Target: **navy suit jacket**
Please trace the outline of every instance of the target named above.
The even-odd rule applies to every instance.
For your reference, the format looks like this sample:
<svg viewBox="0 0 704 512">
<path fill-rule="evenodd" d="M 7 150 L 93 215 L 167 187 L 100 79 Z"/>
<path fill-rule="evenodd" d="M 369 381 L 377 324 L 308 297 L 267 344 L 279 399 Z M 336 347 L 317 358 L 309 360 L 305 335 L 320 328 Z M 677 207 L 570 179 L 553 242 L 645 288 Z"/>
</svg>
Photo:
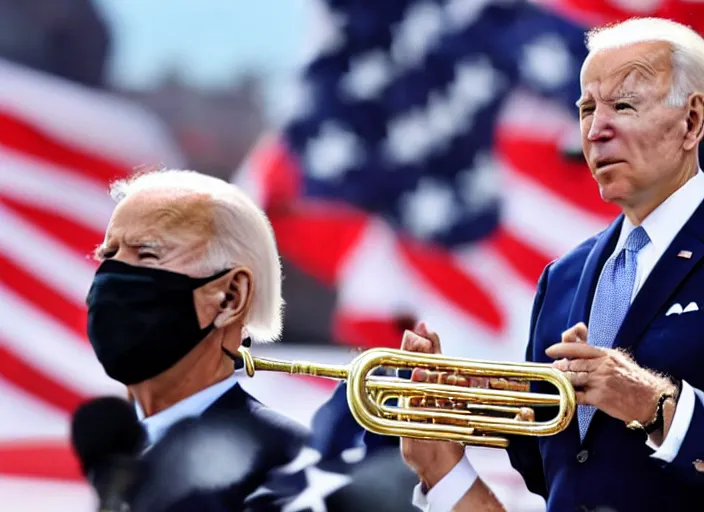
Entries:
<svg viewBox="0 0 704 512">
<path fill-rule="evenodd" d="M 512 464 L 522 475 L 530 491 L 546 497 L 548 511 L 589 510 L 604 506 L 619 512 L 703 510 L 704 474 L 696 469 L 694 462 L 704 458 L 704 367 L 704 204 L 702 202 L 655 266 L 635 298 L 615 339 L 614 346 L 628 351 L 639 365 L 686 381 L 696 389 L 695 410 L 686 436 L 674 461 L 669 464 L 649 456 L 654 452 L 646 444 L 646 434 L 627 429 L 624 423 L 599 411 L 595 414 L 584 440 L 580 442 L 576 415 L 569 427 L 557 435 L 538 438 L 512 437 L 508 452 Z M 548 265 L 540 278 L 533 308 L 526 359 L 535 362 L 553 362 L 544 352 L 548 347 L 561 339 L 562 332 L 581 321 L 589 325 L 589 315 L 596 284 L 603 265 L 615 248 L 623 219 L 621 215 L 604 231 L 584 242 L 562 258 Z M 703 305 L 701 311 L 667 316 L 667 311 L 674 302 L 685 306 L 691 302 Z M 544 392 L 555 392 L 551 384 L 535 383 L 534 390 Z M 692 251 L 690 259 L 678 257 L 680 250 Z M 549 410 L 543 412 L 547 417 L 555 413 Z M 542 419 L 538 409 L 536 419 Z"/>
<path fill-rule="evenodd" d="M 177 423 L 143 457 L 146 475 L 132 507 L 134 511 L 171 512 L 198 510 L 213 512 L 244 511 L 278 511 L 290 496 L 287 487 L 280 492 L 256 492 L 268 482 L 272 471 L 292 461 L 309 441 L 310 433 L 305 427 L 263 405 L 236 384 L 214 403 L 198 418 L 188 418 Z M 290 479 L 280 485 L 296 487 L 301 477 L 293 475 Z M 217 437 L 219 444 L 212 443 Z"/>
</svg>

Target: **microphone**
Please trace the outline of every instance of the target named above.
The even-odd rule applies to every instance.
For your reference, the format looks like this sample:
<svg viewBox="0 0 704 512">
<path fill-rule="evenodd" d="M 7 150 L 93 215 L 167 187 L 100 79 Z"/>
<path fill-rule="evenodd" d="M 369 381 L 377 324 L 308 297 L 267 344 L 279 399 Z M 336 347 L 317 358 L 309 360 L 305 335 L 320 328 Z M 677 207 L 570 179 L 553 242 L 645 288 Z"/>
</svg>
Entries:
<svg viewBox="0 0 704 512">
<path fill-rule="evenodd" d="M 146 433 L 139 422 L 133 407 L 129 402 L 117 397 L 102 397 L 90 401 L 80 406 L 73 415 L 71 427 L 71 439 L 72 445 L 79 459 L 83 474 L 95 489 L 98 495 L 100 512 L 125 512 L 130 510 L 130 502 L 136 492 L 136 484 L 141 475 L 142 468 L 138 457 L 146 439 Z"/>
</svg>

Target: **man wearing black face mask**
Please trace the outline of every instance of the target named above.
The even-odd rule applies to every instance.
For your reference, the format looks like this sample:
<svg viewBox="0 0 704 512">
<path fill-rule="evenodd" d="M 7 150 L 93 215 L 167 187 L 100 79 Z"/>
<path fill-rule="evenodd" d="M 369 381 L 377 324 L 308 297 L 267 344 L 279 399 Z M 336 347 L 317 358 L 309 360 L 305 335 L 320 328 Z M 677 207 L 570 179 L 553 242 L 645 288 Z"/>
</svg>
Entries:
<svg viewBox="0 0 704 512">
<path fill-rule="evenodd" d="M 96 253 L 101 262 L 87 297 L 88 313 L 88 336 L 96 354 L 108 375 L 126 385 L 148 437 L 148 449 L 156 445 L 174 424 L 193 418 L 236 424 L 238 429 L 253 432 L 264 441 L 255 459 L 267 460 L 265 464 L 250 460 L 258 469 L 248 476 L 235 492 L 239 497 L 248 495 L 262 485 L 269 467 L 284 465 L 297 455 L 308 433 L 300 426 L 264 407 L 238 385 L 231 356 L 248 336 L 256 342 L 277 339 L 281 329 L 281 271 L 274 235 L 264 214 L 235 187 L 220 180 L 189 171 L 157 171 L 115 184 L 110 192 L 117 202 L 103 242 Z"/>
</svg>

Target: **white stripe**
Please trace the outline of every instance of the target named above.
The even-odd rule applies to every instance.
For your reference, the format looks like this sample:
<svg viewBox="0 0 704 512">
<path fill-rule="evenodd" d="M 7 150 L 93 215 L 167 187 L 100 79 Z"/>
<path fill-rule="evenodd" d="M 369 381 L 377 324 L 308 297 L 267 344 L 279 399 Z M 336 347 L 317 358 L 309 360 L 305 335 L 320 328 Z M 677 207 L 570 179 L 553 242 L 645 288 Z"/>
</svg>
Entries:
<svg viewBox="0 0 704 512">
<path fill-rule="evenodd" d="M 64 383 L 69 387 L 83 394 L 120 393 L 124 387 L 111 379 L 106 375 L 96 358 L 89 344 L 78 338 L 63 325 L 51 318 L 4 286 L 0 285 L 0 335 L 7 348 L 31 364 L 39 371 Z"/>
<path fill-rule="evenodd" d="M 532 140 L 537 139 L 547 141 L 552 141 L 559 139 L 568 132 L 572 133 L 575 129 L 579 130 L 579 123 L 575 121 L 575 117 L 570 115 L 570 112 L 559 104 L 523 90 L 518 90 L 510 95 L 506 100 L 498 117 L 499 129 L 507 129 L 516 130 Z"/>
<path fill-rule="evenodd" d="M 499 335 L 489 330 L 479 321 L 473 318 L 437 292 L 432 285 L 425 281 L 398 252 L 393 232 L 380 221 L 372 221 L 362 237 L 360 242 L 349 254 L 338 279 L 338 307 L 345 314 L 386 320 L 399 313 L 409 313 L 426 322 L 431 330 L 436 330 L 441 337 L 444 352 L 449 355 L 485 359 L 516 357 L 516 351 L 505 334 L 513 332 L 510 328 L 504 333 Z M 499 309 L 506 315 L 506 306 L 494 292 L 499 283 L 483 280 L 486 291 L 499 301 Z M 472 268 L 473 279 L 481 272 Z M 523 297 L 527 293 L 523 287 Z M 399 336 L 398 345 L 402 342 Z"/>
<path fill-rule="evenodd" d="M 98 505 L 95 493 L 87 483 L 67 482 L 45 479 L 13 478 L 2 476 L 0 480 L 0 502 L 6 510 L 29 512 L 52 511 L 63 511 L 86 512 L 98 510 Z"/>
<path fill-rule="evenodd" d="M 90 287 L 95 269 L 95 265 L 88 259 L 88 255 L 82 257 L 64 245 L 22 219 L 0 204 L 0 251 L 20 266 L 26 269 L 36 277 L 52 286 L 69 299 L 82 304 Z M 97 240 L 96 245 L 101 241 Z"/>
<path fill-rule="evenodd" d="M 9 197 L 58 214 L 66 218 L 100 232 L 105 229 L 109 221 L 114 205 L 108 194 L 108 188 L 96 180 L 92 180 L 71 172 L 62 167 L 49 164 L 37 159 L 0 147 L 0 193 Z"/>
<path fill-rule="evenodd" d="M 109 92 L 96 90 L 47 74 L 0 60 L 0 109 L 28 121 L 49 134 L 55 139 L 102 156 L 133 165 L 162 163 L 171 166 L 183 165 L 184 159 L 177 147 L 166 134 L 164 127 L 157 117 L 137 104 Z"/>
<path fill-rule="evenodd" d="M 69 421 L 68 414 L 45 403 L 1 378 L 0 379 L 0 419 L 0 442 L 6 442 L 10 440 L 17 440 L 54 438 L 58 439 L 65 438 L 69 433 Z"/>
<path fill-rule="evenodd" d="M 507 230 L 527 244 L 533 245 L 551 258 L 561 257 L 585 239 L 592 237 L 608 225 L 608 221 L 573 205 L 553 194 L 540 185 L 504 164 L 503 168 L 505 189 L 503 208 L 503 222 Z"/>
</svg>

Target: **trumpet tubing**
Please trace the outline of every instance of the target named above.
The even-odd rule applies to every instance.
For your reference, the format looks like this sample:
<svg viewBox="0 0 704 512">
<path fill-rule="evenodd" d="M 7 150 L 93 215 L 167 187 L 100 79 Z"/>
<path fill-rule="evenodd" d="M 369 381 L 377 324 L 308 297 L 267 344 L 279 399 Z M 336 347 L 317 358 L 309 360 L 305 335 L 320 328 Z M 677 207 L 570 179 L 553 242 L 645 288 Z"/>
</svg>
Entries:
<svg viewBox="0 0 704 512">
<path fill-rule="evenodd" d="M 238 353 L 250 378 L 258 370 L 315 376 L 347 381 L 347 401 L 353 417 L 365 429 L 378 434 L 411 438 L 453 441 L 468 445 L 506 448 L 509 442 L 505 435 L 545 436 L 557 434 L 568 426 L 576 409 L 575 391 L 568 379 L 558 370 L 544 363 L 511 363 L 455 358 L 434 354 L 423 354 L 393 349 L 371 349 L 361 353 L 347 365 L 334 365 L 253 357 L 247 349 L 241 347 Z M 403 370 L 434 372 L 439 382 L 417 382 L 409 379 L 374 374 L 380 369 L 385 372 Z M 541 381 L 551 384 L 557 393 L 536 393 L 530 391 L 530 381 Z M 535 407 L 550 407 L 558 409 L 553 417 L 544 421 L 535 421 Z M 484 385 L 480 387 L 472 385 L 478 382 Z"/>
</svg>

